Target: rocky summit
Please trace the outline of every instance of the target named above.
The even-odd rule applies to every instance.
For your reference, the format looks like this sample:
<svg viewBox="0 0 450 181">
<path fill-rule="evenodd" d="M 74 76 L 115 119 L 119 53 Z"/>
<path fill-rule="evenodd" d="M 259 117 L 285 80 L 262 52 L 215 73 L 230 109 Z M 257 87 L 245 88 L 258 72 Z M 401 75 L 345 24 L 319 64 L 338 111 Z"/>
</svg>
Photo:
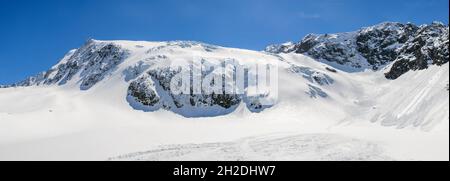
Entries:
<svg viewBox="0 0 450 181">
<path fill-rule="evenodd" d="M 449 46 L 449 26 L 438 22 L 434 22 L 429 25 L 423 25 L 419 26 L 409 23 L 386 22 L 374 26 L 362 28 L 356 31 L 343 33 L 327 34 L 310 34 L 303 38 L 300 42 L 296 43 L 291 42 L 278 45 L 272 45 L 267 47 L 265 51 L 276 54 L 283 53 L 297 53 L 307 55 L 317 60 L 326 62 L 332 65 L 337 65 L 338 68 L 350 71 L 360 71 L 368 69 L 379 70 L 386 67 L 385 77 L 389 79 L 395 79 L 399 77 L 410 70 L 419 70 L 426 69 L 430 64 L 441 65 L 447 63 L 449 58 L 448 48 Z"/>
</svg>

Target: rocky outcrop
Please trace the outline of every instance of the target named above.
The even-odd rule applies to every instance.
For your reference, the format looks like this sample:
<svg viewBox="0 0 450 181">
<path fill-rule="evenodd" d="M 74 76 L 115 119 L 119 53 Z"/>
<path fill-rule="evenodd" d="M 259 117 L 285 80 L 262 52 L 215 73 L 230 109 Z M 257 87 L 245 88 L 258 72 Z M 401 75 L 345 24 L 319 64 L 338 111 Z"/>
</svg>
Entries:
<svg viewBox="0 0 450 181">
<path fill-rule="evenodd" d="M 220 94 L 206 94 L 202 88 L 202 94 L 195 94 L 193 91 L 193 85 L 190 85 L 191 94 L 174 94 L 171 90 L 171 82 L 180 71 L 169 67 L 165 68 L 158 67 L 160 68 L 147 70 L 144 74 L 131 82 L 128 89 L 128 97 L 132 99 L 130 103 L 135 109 L 139 109 L 145 111 L 153 111 L 161 108 L 172 111 L 187 117 L 195 117 L 199 115 L 203 116 L 206 114 L 210 116 L 216 116 L 233 111 L 240 103 L 244 101 L 249 109 L 254 112 L 258 112 L 271 106 L 262 106 L 259 100 L 265 97 L 249 96 L 245 94 L 228 94 L 224 92 Z M 203 72 L 203 77 L 204 77 L 215 72 Z M 135 102 L 139 103 L 139 105 L 135 106 Z M 221 86 L 224 87 L 225 83 Z M 227 72 L 232 74 L 233 72 Z"/>
<path fill-rule="evenodd" d="M 131 96 L 136 101 L 140 103 L 145 106 L 154 106 L 160 101 L 160 97 L 157 94 L 154 88 L 155 86 L 153 82 L 146 76 L 144 76 L 130 83 L 130 84 L 128 88 L 128 96 Z"/>
<path fill-rule="evenodd" d="M 390 68 L 386 74 L 386 78 L 391 79 L 395 79 L 410 70 L 419 70 L 427 68 L 430 64 L 437 65 L 441 65 L 448 62 L 448 25 L 446 26 L 441 23 L 435 22 L 430 25 L 423 25 L 419 27 L 410 23 L 405 24 L 393 22 L 386 22 L 374 26 L 363 28 L 353 32 L 316 35 L 318 34 L 310 34 L 306 36 L 298 43 L 292 43 L 277 45 L 272 45 L 266 48 L 266 52 L 273 53 L 295 53 L 304 54 L 313 58 L 319 61 L 330 62 L 341 66 L 336 67 L 345 71 L 349 71 L 370 69 L 377 70 L 391 64 Z"/>
<path fill-rule="evenodd" d="M 360 53 L 375 70 L 384 65 L 395 60 L 399 53 L 398 49 L 408 41 L 414 34 L 417 31 L 418 27 L 410 23 L 406 24 L 396 23 L 384 23 L 373 27 L 365 28 L 359 31 L 356 39 L 357 49 Z"/>
<path fill-rule="evenodd" d="M 22 86 L 45 85 L 54 85 L 52 84 L 64 85 L 76 75 L 80 75 L 80 90 L 87 90 L 97 83 L 104 79 L 106 75 L 114 71 L 116 67 L 126 59 L 128 52 L 117 45 L 113 43 L 100 42 L 93 40 L 88 40 L 82 48 L 75 50 L 69 52 L 59 63 L 49 70 L 28 78 L 25 80 L 15 84 L 11 85 L 11 87 Z"/>
<path fill-rule="evenodd" d="M 449 27 L 444 25 L 440 23 L 434 23 L 427 26 L 421 26 L 416 33 L 412 39 L 409 39 L 399 51 L 399 56 L 397 56 L 394 62 L 389 71 L 385 74 L 387 79 L 395 79 L 399 77 L 405 73 L 411 70 L 422 70 L 428 68 L 429 65 L 443 65 L 449 61 Z"/>
</svg>

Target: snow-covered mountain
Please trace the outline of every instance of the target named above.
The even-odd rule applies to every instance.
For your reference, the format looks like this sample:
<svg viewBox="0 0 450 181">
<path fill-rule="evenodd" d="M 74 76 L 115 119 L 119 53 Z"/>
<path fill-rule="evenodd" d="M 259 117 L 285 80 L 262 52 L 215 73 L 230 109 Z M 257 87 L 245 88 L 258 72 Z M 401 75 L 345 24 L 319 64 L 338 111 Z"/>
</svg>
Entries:
<svg viewBox="0 0 450 181">
<path fill-rule="evenodd" d="M 356 32 L 321 35 L 308 35 L 299 43 L 289 43 L 271 46 L 262 52 L 216 46 L 203 43 L 186 41 L 157 42 L 135 41 L 111 41 L 89 40 L 82 47 L 68 52 L 55 66 L 44 72 L 13 85 L 3 87 L 0 91 L 0 160 L 29 159 L 83 160 L 116 159 L 170 160 L 174 159 L 239 160 L 295 159 L 300 160 L 448 160 L 449 126 L 449 100 L 448 27 L 437 23 L 418 27 L 411 24 L 383 23 Z M 249 67 L 256 63 L 261 63 L 278 66 L 278 99 L 270 105 L 261 103 L 273 98 L 265 94 L 251 94 L 249 90 L 253 88 L 246 82 L 243 93 L 227 94 L 205 94 L 203 89 L 198 93 L 174 95 L 169 82 L 181 71 L 178 67 L 189 67 L 199 63 L 203 78 L 223 74 L 223 79 L 235 77 L 238 70 L 225 68 L 227 63 Z M 222 72 L 211 71 L 203 65 L 223 66 Z M 248 78 L 253 76 L 250 70 L 245 74 Z M 214 158 L 212 153 L 224 154 Z M 275 132 L 284 136 L 272 136 Z M 224 81 L 223 87 L 231 82 Z"/>
<path fill-rule="evenodd" d="M 377 70 L 395 62 L 393 65 L 387 68 L 386 78 L 395 79 L 410 70 L 420 70 L 425 69 L 431 64 L 441 65 L 447 63 L 449 58 L 449 53 L 448 49 L 449 45 L 449 27 L 439 22 L 434 22 L 429 25 L 423 25 L 419 26 L 409 23 L 405 24 L 394 22 L 386 22 L 374 26 L 363 28 L 353 32 L 330 34 L 321 34 L 323 35 L 310 34 L 305 37 L 298 43 L 293 43 L 289 42 L 284 44 L 268 46 L 265 51 L 273 53 L 288 53 L 293 52 L 307 55 L 313 58 L 336 66 L 348 71 L 359 71 L 371 68 Z"/>
</svg>

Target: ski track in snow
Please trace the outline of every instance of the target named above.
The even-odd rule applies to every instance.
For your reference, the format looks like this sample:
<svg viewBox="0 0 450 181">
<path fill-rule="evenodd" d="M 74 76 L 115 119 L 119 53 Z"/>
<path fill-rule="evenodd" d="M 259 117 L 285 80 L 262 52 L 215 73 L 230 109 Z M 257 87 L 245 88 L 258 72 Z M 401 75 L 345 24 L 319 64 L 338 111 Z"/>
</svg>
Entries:
<svg viewBox="0 0 450 181">
<path fill-rule="evenodd" d="M 285 160 L 312 161 L 316 160 L 347 161 L 378 160 L 394 160 L 386 155 L 381 147 L 374 143 L 330 134 L 305 134 L 307 135 L 279 136 L 267 136 L 247 138 L 231 142 L 177 145 L 166 145 L 152 150 L 128 154 L 110 158 L 107 160 L 127 160 L 150 161 L 163 161 L 180 160 L 184 161 L 201 160 L 234 161 L 261 160 Z"/>
</svg>

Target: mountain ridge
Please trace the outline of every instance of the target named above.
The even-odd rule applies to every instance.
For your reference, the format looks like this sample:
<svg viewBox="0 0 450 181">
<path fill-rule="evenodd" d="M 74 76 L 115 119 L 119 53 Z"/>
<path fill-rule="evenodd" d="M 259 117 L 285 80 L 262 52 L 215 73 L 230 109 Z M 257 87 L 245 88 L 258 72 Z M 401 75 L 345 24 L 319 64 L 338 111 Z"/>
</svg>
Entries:
<svg viewBox="0 0 450 181">
<path fill-rule="evenodd" d="M 171 83 L 182 70 L 172 66 L 180 66 L 189 69 L 195 64 L 201 64 L 198 68 L 202 78 L 220 76 L 231 78 L 237 77 L 237 68 L 225 69 L 224 65 L 230 63 L 238 66 L 251 67 L 250 63 L 276 64 L 283 79 L 302 79 L 289 85 L 298 84 L 300 92 L 310 98 L 317 99 L 333 100 L 337 98 L 345 100 L 346 96 L 331 88 L 339 85 L 339 91 L 352 89 L 351 78 L 341 77 L 347 74 L 358 78 L 360 73 L 364 70 L 376 77 L 380 74 L 384 74 L 384 79 L 397 79 L 411 70 L 423 70 L 432 65 L 441 66 L 448 63 L 448 47 L 442 47 L 448 43 L 448 37 L 441 37 L 448 33 L 448 27 L 438 23 L 416 27 L 411 24 L 403 24 L 391 22 L 387 22 L 353 32 L 335 34 L 319 35 L 309 34 L 299 44 L 289 43 L 278 46 L 287 52 L 261 52 L 232 48 L 227 48 L 194 41 L 176 41 L 158 42 L 118 40 L 112 41 L 88 40 L 82 47 L 70 51 L 56 64 L 49 70 L 15 84 L 1 87 L 60 86 L 75 88 L 79 90 L 92 92 L 99 87 L 123 86 L 124 97 L 131 108 L 146 112 L 153 112 L 161 109 L 170 111 L 186 117 L 220 116 L 232 113 L 244 106 L 247 111 L 257 113 L 271 108 L 277 104 L 270 95 L 249 93 L 254 88 L 247 83 L 243 86 L 244 93 L 226 93 L 225 91 L 212 94 L 207 94 L 202 86 L 200 92 L 194 93 L 194 84 L 189 85 L 191 90 L 189 94 L 175 95 L 171 89 Z M 223 68 L 224 74 L 219 70 L 208 71 L 206 65 L 215 65 Z M 398 52 L 402 53 L 393 61 L 380 61 Z M 373 59 L 361 58 L 363 49 L 365 56 L 385 52 Z M 354 54 L 353 59 L 347 59 L 336 55 L 336 51 L 340 55 Z M 248 70 L 243 77 L 258 77 Z M 235 82 L 222 81 L 223 88 Z M 423 63 L 425 57 L 437 59 Z M 311 58 L 311 53 L 318 53 L 319 58 Z M 335 62 L 329 61 L 327 57 L 336 57 Z M 376 71 L 374 65 L 383 66 Z M 413 37 L 413 31 L 420 35 Z M 262 102 L 272 102 L 266 106 Z M 414 60 L 410 57 L 422 57 Z"/>
<path fill-rule="evenodd" d="M 447 63 L 449 58 L 448 42 L 449 27 L 440 22 L 434 22 L 429 25 L 422 25 L 418 26 L 411 23 L 388 22 L 384 22 L 373 26 L 365 27 L 355 31 L 349 32 L 330 34 L 308 34 L 298 43 L 289 42 L 281 44 L 275 44 L 267 46 L 264 51 L 265 52 L 277 54 L 282 53 L 300 53 L 311 57 L 318 61 L 326 62 L 331 66 L 347 72 L 363 71 L 368 69 L 379 70 L 390 69 L 385 72 L 387 79 L 395 79 L 410 70 L 419 70 L 426 69 L 430 63 L 440 65 Z M 72 49 L 61 60 L 50 69 L 27 78 L 19 82 L 8 85 L 0 85 L 0 88 L 37 85 L 50 85 L 51 81 L 44 81 L 68 58 L 79 49 Z M 126 40 L 117 40 L 105 41 L 90 39 L 80 48 L 89 49 L 89 44 L 111 44 L 110 48 L 120 48 L 113 46 L 115 42 L 120 42 Z M 193 41 L 166 41 L 166 43 L 177 42 L 184 44 L 201 44 L 207 47 L 218 47 L 220 46 Z M 96 77 L 87 77 L 95 82 Z M 425 42 L 433 37 L 433 42 Z M 427 53 L 423 53 L 422 49 L 427 49 Z M 92 85 L 86 84 L 85 89 Z M 146 42 L 144 41 L 132 41 L 135 42 Z M 437 40 L 439 45 L 435 45 Z M 153 42 L 156 43 L 165 43 L 163 42 Z"/>
<path fill-rule="evenodd" d="M 271 53 L 222 47 L 195 42 L 96 41 L 91 39 L 82 47 L 69 53 L 47 72 L 19 86 L 0 89 L 0 160 L 23 159 L 84 159 L 103 160 L 113 158 L 153 160 L 155 154 L 162 159 L 207 159 L 240 160 L 271 159 L 306 160 L 310 159 L 357 160 L 389 158 L 395 160 L 448 160 L 449 98 L 448 84 L 449 62 L 440 66 L 431 64 L 421 71 L 408 71 L 396 79 L 386 79 L 383 70 L 345 71 L 338 66 L 297 53 Z M 274 64 L 278 65 L 278 98 L 269 97 L 265 94 L 248 94 L 249 86 L 244 86 L 243 94 L 173 94 L 168 83 L 179 70 L 177 66 L 188 67 L 194 63 L 220 65 L 230 62 L 234 65 L 250 66 L 255 63 Z M 236 69 L 225 69 L 225 77 L 231 77 Z M 204 75 L 223 75 L 213 71 L 206 71 Z M 287 136 L 264 136 L 272 133 L 281 133 Z M 261 104 L 273 100 L 272 104 Z M 219 154 L 224 157 L 210 157 Z"/>
<path fill-rule="evenodd" d="M 284 44 L 268 46 L 264 51 L 277 54 L 282 53 L 299 53 L 307 55 L 317 60 L 321 60 L 325 62 L 348 66 L 353 71 L 362 71 L 368 69 L 378 70 L 383 69 L 393 62 L 395 62 L 386 73 L 386 78 L 391 79 L 395 79 L 410 70 L 419 70 L 426 69 L 428 64 L 434 64 L 441 65 L 447 63 L 449 58 L 448 47 L 448 34 L 449 30 L 448 26 L 440 22 L 434 22 L 429 25 L 422 25 L 418 26 L 411 23 L 388 22 L 384 22 L 373 26 L 366 27 L 350 32 L 330 34 L 309 34 L 303 38 L 300 42 L 296 43 L 289 42 Z"/>
</svg>

